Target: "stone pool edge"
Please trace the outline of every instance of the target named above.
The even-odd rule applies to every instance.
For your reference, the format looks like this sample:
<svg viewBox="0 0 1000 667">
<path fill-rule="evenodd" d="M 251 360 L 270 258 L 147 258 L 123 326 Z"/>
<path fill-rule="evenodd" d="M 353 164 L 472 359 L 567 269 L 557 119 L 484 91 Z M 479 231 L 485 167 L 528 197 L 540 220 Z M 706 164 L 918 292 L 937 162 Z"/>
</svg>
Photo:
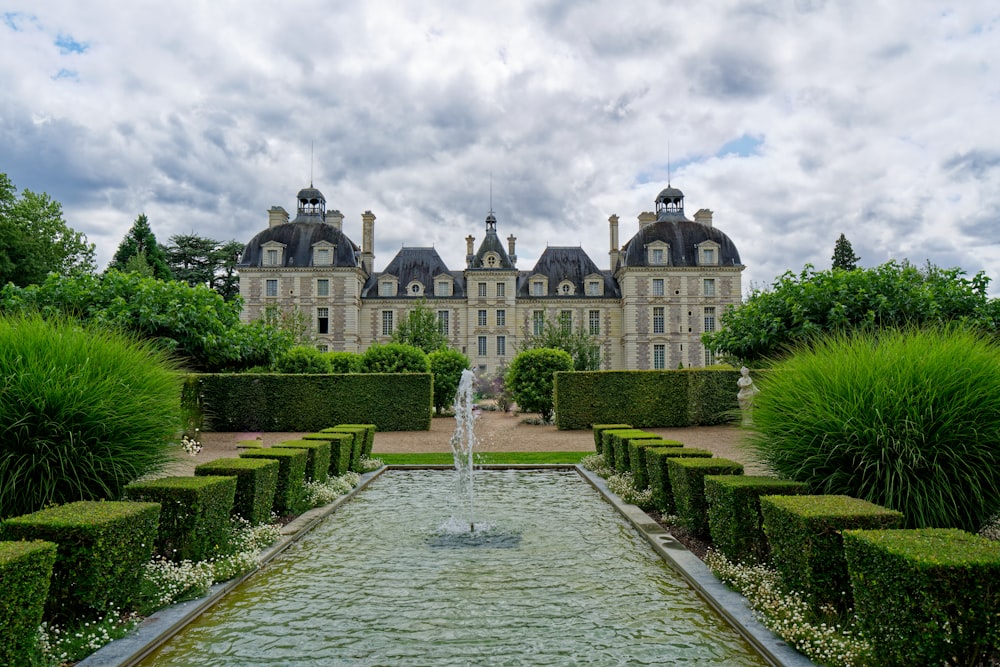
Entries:
<svg viewBox="0 0 1000 667">
<path fill-rule="evenodd" d="M 634 527 L 660 556 L 684 578 L 692 588 L 774 667 L 814 667 L 815 663 L 789 646 L 756 619 L 743 596 L 729 589 L 714 576 L 706 565 L 638 507 L 627 503 L 609 490 L 604 480 L 581 466 L 572 464 L 499 464 L 476 466 L 483 469 L 551 469 L 574 470 L 582 477 Z M 206 596 L 166 607 L 145 618 L 134 632 L 123 638 L 111 642 L 78 663 L 76 667 L 131 667 L 145 658 L 227 594 L 312 530 L 316 525 L 358 494 L 374 480 L 390 469 L 447 469 L 453 466 L 421 465 L 393 465 L 362 475 L 356 487 L 330 504 L 309 510 L 282 527 L 280 539 L 261 553 L 258 567 L 242 576 L 214 585 Z"/>
</svg>

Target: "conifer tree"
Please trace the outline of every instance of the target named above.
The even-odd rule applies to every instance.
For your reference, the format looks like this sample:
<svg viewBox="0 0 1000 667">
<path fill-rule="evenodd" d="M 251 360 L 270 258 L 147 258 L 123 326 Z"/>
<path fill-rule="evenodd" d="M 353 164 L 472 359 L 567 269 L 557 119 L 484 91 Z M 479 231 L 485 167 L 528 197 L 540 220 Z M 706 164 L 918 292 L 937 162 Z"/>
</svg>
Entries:
<svg viewBox="0 0 1000 667">
<path fill-rule="evenodd" d="M 147 216 L 143 213 L 139 215 L 119 246 L 108 268 L 128 273 L 130 260 L 137 255 L 143 255 L 147 263 L 152 270 L 152 276 L 162 280 L 172 280 L 173 276 L 168 264 L 165 251 L 157 242 L 155 236 L 150 228 Z"/>
<path fill-rule="evenodd" d="M 850 271 L 857 268 L 857 263 L 860 258 L 854 253 L 852 245 L 843 233 L 841 233 L 835 244 L 834 252 L 832 258 L 832 268 Z"/>
</svg>

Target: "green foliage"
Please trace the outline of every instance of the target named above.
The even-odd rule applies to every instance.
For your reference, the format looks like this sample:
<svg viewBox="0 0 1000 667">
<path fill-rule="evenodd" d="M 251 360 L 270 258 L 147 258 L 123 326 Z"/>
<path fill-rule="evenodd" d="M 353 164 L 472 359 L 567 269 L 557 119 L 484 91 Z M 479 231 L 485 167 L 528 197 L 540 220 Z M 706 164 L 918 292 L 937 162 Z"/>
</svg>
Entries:
<svg viewBox="0 0 1000 667">
<path fill-rule="evenodd" d="M 399 343 L 389 343 L 387 344 L 373 344 L 361 356 L 360 373 L 430 373 L 430 366 L 426 354 L 419 348 Z"/>
<path fill-rule="evenodd" d="M 377 428 L 375 424 L 352 423 L 342 423 L 330 428 L 323 429 L 323 432 L 354 432 L 361 430 L 363 434 L 364 438 L 362 442 L 361 456 L 364 458 L 371 458 L 374 443 L 374 439 Z"/>
<path fill-rule="evenodd" d="M 683 443 L 673 440 L 667 440 L 657 437 L 652 439 L 628 439 L 627 444 L 629 467 L 635 487 L 640 490 L 646 489 L 650 485 L 646 458 L 644 450 L 649 447 L 674 447 L 679 448 L 683 447 Z"/>
<path fill-rule="evenodd" d="M 86 330 L 66 322 L 48 321 L 35 317 L 0 317 L 0 464 L 0 518 L 35 511 L 50 503 L 63 503 L 84 499 L 118 498 L 123 487 L 133 479 L 160 470 L 170 459 L 180 426 L 180 379 L 162 354 L 146 345 L 107 331 Z"/>
<path fill-rule="evenodd" d="M 819 615 L 824 607 L 831 606 L 842 614 L 853 605 L 842 539 L 842 531 L 849 529 L 879 529 L 901 527 L 903 517 L 900 513 L 863 500 L 841 495 L 789 495 L 785 496 L 760 496 L 760 504 L 764 531 L 771 549 L 772 560 L 784 583 L 789 589 L 801 592 L 815 613 Z"/>
<path fill-rule="evenodd" d="M 339 374 L 348 373 L 357 373 L 361 371 L 361 356 L 355 353 L 343 351 L 325 352 L 324 354 L 330 364 L 330 372 Z"/>
<path fill-rule="evenodd" d="M 393 332 L 391 339 L 393 343 L 403 344 L 418 348 L 426 354 L 446 348 L 448 344 L 447 337 L 441 332 L 436 313 L 427 307 L 425 298 L 415 302 L 408 312 L 403 315 Z"/>
<path fill-rule="evenodd" d="M 261 317 L 253 322 L 280 332 L 291 340 L 295 346 L 311 346 L 314 341 L 311 331 L 311 318 L 297 306 L 283 307 L 274 305 L 265 307 Z"/>
<path fill-rule="evenodd" d="M 848 271 L 854 271 L 857 267 L 857 263 L 860 259 L 854 252 L 850 242 L 842 232 L 835 243 L 834 252 L 832 258 L 832 269 L 836 269 Z"/>
<path fill-rule="evenodd" d="M 720 458 L 671 457 L 667 461 L 667 468 L 679 525 L 697 537 L 705 537 L 709 536 L 708 505 L 705 495 L 705 477 L 711 475 L 743 475 L 743 465 L 737 462 Z"/>
<path fill-rule="evenodd" d="M 230 528 L 230 515 L 233 508 L 236 489 L 236 478 L 231 476 L 204 476 L 182 477 L 178 476 L 130 483 L 125 489 L 125 497 L 130 500 L 160 503 L 161 509 L 155 550 L 159 556 L 175 561 L 189 560 L 200 561 L 210 556 L 227 540 Z"/>
<path fill-rule="evenodd" d="M 369 430 L 366 426 L 360 425 L 349 425 L 345 424 L 322 430 L 321 435 L 328 433 L 350 433 L 354 438 L 352 445 L 350 463 L 350 470 L 354 472 L 361 472 L 361 459 L 370 455 L 371 449 L 366 454 L 367 443 L 370 435 L 373 441 L 373 432 L 369 434 Z"/>
<path fill-rule="evenodd" d="M 505 377 L 505 385 L 522 412 L 538 412 L 544 422 L 550 422 L 553 411 L 554 374 L 558 371 L 569 371 L 573 369 L 573 360 L 569 353 L 560 349 L 537 348 L 524 350 L 516 355 L 512 361 Z"/>
<path fill-rule="evenodd" d="M 631 472 L 630 443 L 634 441 L 647 440 L 661 440 L 660 436 L 650 432 L 644 432 L 640 430 L 634 430 L 625 432 L 616 430 L 609 432 L 610 438 L 613 448 L 614 469 L 620 473 Z M 640 489 L 645 487 L 636 487 Z"/>
<path fill-rule="evenodd" d="M 46 609 L 47 619 L 60 619 L 114 607 L 126 609 L 139 599 L 143 567 L 150 559 L 156 538 L 160 506 L 156 503 L 80 501 L 5 520 L 0 526 L 0 540 L 47 540 L 58 545 Z"/>
<path fill-rule="evenodd" d="M 276 460 L 243 458 L 221 458 L 199 465 L 195 469 L 195 476 L 230 476 L 236 478 L 236 488 L 233 506 L 233 514 L 240 516 L 253 525 L 265 523 L 270 519 L 279 470 L 279 464 Z"/>
<path fill-rule="evenodd" d="M 4 582 L 0 590 L 0 639 L 0 665 L 29 665 L 36 650 L 37 631 L 42 619 L 56 555 L 57 544 L 44 541 L 25 542 L 0 542 L 0 581 Z"/>
<path fill-rule="evenodd" d="M 163 281 L 110 270 L 102 276 L 86 275 L 68 277 L 51 275 L 42 284 L 21 288 L 9 285 L 0 290 L 0 312 L 41 312 L 45 317 L 66 316 L 119 329 L 153 341 L 181 358 L 190 367 L 200 370 L 236 369 L 269 364 L 292 345 L 289 335 L 260 323 L 245 324 L 240 321 L 241 301 L 227 302 L 207 287 L 192 287 L 176 281 Z"/>
<path fill-rule="evenodd" d="M 429 430 L 431 421 L 432 376 L 428 373 L 324 375 L 231 374 L 207 374 L 195 376 L 195 387 L 185 394 L 188 400 L 184 409 L 204 414 L 204 431 L 221 431 L 312 432 L 336 423 L 361 422 L 375 424 L 379 431 Z"/>
<path fill-rule="evenodd" d="M 728 369 L 696 369 L 653 371 L 610 371 L 559 373 L 555 375 L 554 392 L 556 424 L 559 429 L 578 429 L 590 427 L 593 423 L 625 421 L 640 428 L 709 425 L 731 421 L 738 406 L 736 401 L 738 370 Z"/>
<path fill-rule="evenodd" d="M 322 483 L 326 482 L 329 476 L 331 453 L 331 445 L 330 441 L 312 440 L 292 440 L 273 445 L 277 447 L 282 448 L 303 449 L 307 451 L 307 460 L 305 474 L 306 481 Z"/>
<path fill-rule="evenodd" d="M 328 357 L 313 346 L 297 346 L 289 349 L 276 361 L 274 367 L 276 372 L 290 374 L 302 373 L 317 374 L 327 374 L 331 372 L 331 366 Z"/>
<path fill-rule="evenodd" d="M 763 495 L 791 495 L 808 493 L 808 486 L 802 483 L 766 477 L 735 475 L 705 477 L 705 497 L 707 502 L 710 533 L 714 547 L 731 561 L 743 564 L 766 563 L 769 557 L 769 547 L 763 531 L 759 497 Z"/>
<path fill-rule="evenodd" d="M 351 471 L 352 456 L 356 439 L 356 433 L 346 431 L 336 432 L 328 430 L 322 432 L 303 435 L 304 441 L 319 440 L 329 442 L 331 449 L 329 474 L 335 478 Z"/>
<path fill-rule="evenodd" d="M 0 286 L 12 282 L 19 287 L 41 282 L 50 271 L 64 276 L 94 271 L 94 245 L 88 243 L 85 235 L 70 228 L 63 219 L 61 204 L 44 193 L 38 194 L 26 189 L 18 197 L 16 188 L 5 173 L 0 173 Z"/>
<path fill-rule="evenodd" d="M 995 330 L 1000 326 L 998 300 L 989 301 L 986 291 L 990 280 L 982 271 L 969 279 L 961 269 L 942 269 L 929 264 L 922 270 L 906 262 L 891 261 L 878 267 L 869 269 L 816 271 L 808 264 L 799 275 L 788 272 L 778 278 L 769 290 L 756 290 L 741 306 L 726 311 L 721 318 L 721 329 L 701 337 L 706 346 L 748 365 L 785 354 L 789 348 L 824 333 L 960 321 Z"/>
<path fill-rule="evenodd" d="M 207 286 L 219 293 L 227 301 L 231 301 L 239 294 L 236 267 L 244 249 L 244 244 L 236 241 L 221 242 L 194 234 L 183 234 L 171 236 L 165 250 L 167 261 L 174 279 L 184 282 L 192 286 Z"/>
<path fill-rule="evenodd" d="M 758 459 L 781 477 L 806 482 L 814 493 L 850 495 L 904 512 L 907 527 L 957 527 L 974 533 L 1000 511 L 1000 354 L 1000 345 L 975 333 L 953 327 L 831 336 L 797 352 L 757 382 L 761 390 L 755 397 L 751 445 Z"/>
<path fill-rule="evenodd" d="M 633 437 L 639 438 L 643 437 L 654 438 L 659 438 L 656 435 L 642 430 L 629 427 L 621 429 L 606 429 L 601 432 L 601 454 L 603 455 L 605 464 L 610 470 L 619 470 L 623 472 L 627 469 L 624 463 L 619 467 L 616 462 L 618 453 L 622 448 L 621 442 L 622 438 Z"/>
<path fill-rule="evenodd" d="M 239 457 L 244 458 L 261 458 L 277 460 L 279 464 L 278 477 L 274 499 L 273 510 L 280 515 L 298 514 L 306 509 L 304 489 L 305 475 L 308 457 L 307 451 L 303 449 L 285 448 L 261 448 L 241 451 Z"/>
<path fill-rule="evenodd" d="M 616 424 L 611 423 L 607 424 L 594 424 L 592 427 L 596 450 L 599 455 L 602 451 L 602 433 L 607 430 L 612 430 L 631 429 L 633 425 L 627 424 Z"/>
<path fill-rule="evenodd" d="M 107 269 L 122 272 L 127 272 L 130 260 L 137 256 L 142 256 L 152 271 L 152 277 L 166 281 L 173 280 L 173 276 L 167 261 L 167 256 L 163 247 L 158 244 L 155 235 L 152 231 L 146 214 L 140 213 L 121 242 Z"/>
<path fill-rule="evenodd" d="M 858 616 L 862 630 L 872 643 L 878 664 L 889 667 L 915 665 L 991 665 L 1000 660 L 1000 558 L 1000 544 L 956 529 L 844 531 L 843 542 Z"/>
<path fill-rule="evenodd" d="M 600 344 L 596 336 L 589 333 L 582 324 L 575 332 L 568 324 L 561 322 L 554 323 L 549 320 L 545 320 L 540 333 L 534 333 L 533 329 L 526 329 L 521 340 L 517 346 L 517 352 L 538 349 L 558 349 L 566 351 L 572 357 L 572 370 L 583 371 L 595 371 L 600 368 L 601 358 Z"/>
<path fill-rule="evenodd" d="M 643 450 L 646 461 L 646 472 L 651 492 L 651 501 L 653 508 L 658 509 L 665 515 L 675 514 L 676 509 L 673 492 L 669 475 L 668 461 L 673 458 L 711 458 L 714 454 L 708 450 L 692 448 L 669 446 L 671 447 L 648 447 Z"/>
<path fill-rule="evenodd" d="M 445 348 L 429 352 L 428 359 L 434 382 L 434 406 L 437 412 L 441 413 L 446 406 L 450 406 L 454 400 L 461 378 L 462 372 L 470 367 L 470 362 L 468 358 L 456 350 Z"/>
</svg>

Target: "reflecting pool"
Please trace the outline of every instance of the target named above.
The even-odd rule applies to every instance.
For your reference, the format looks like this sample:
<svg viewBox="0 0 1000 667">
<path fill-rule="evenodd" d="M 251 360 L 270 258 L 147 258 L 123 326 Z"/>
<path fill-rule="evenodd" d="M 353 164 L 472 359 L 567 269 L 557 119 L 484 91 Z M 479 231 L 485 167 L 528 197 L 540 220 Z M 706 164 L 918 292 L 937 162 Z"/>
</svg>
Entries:
<svg viewBox="0 0 1000 667">
<path fill-rule="evenodd" d="M 666 565 L 623 518 L 574 471 L 478 471 L 476 494 L 477 531 L 474 535 L 448 529 L 456 486 L 454 471 L 410 470 L 385 473 L 282 555 L 140 664 L 145 665 L 471 665 L 763 665 L 767 664 Z"/>
</svg>

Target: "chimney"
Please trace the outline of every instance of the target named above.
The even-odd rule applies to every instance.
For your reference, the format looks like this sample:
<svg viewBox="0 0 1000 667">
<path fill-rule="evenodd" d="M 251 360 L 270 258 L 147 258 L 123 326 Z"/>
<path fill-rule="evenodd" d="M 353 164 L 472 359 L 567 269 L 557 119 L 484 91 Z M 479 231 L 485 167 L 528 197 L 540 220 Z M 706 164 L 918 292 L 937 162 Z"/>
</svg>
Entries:
<svg viewBox="0 0 1000 667">
<path fill-rule="evenodd" d="M 512 234 L 507 238 L 508 244 L 508 252 L 510 260 L 512 265 L 516 265 L 517 257 L 515 251 L 515 246 L 516 238 Z"/>
<path fill-rule="evenodd" d="M 334 210 L 326 213 L 326 221 L 339 231 L 342 230 L 343 221 L 345 216 L 338 210 Z"/>
<path fill-rule="evenodd" d="M 280 206 L 273 206 L 268 210 L 269 222 L 269 228 L 288 223 L 289 221 L 289 215 L 287 211 Z"/>
<path fill-rule="evenodd" d="M 619 219 L 616 214 L 612 214 L 608 219 L 610 230 L 610 267 L 613 271 L 618 263 L 619 255 Z"/>
<path fill-rule="evenodd" d="M 657 220 L 655 213 L 651 212 L 641 212 L 638 217 L 639 224 L 641 229 L 653 223 Z"/>
<path fill-rule="evenodd" d="M 475 238 L 471 234 L 465 238 L 467 245 L 467 268 L 471 268 L 474 255 L 474 244 Z"/>
<path fill-rule="evenodd" d="M 694 215 L 694 221 L 708 227 L 712 227 L 713 213 L 710 209 L 699 209 Z"/>
<path fill-rule="evenodd" d="M 370 210 L 366 210 L 362 215 L 363 227 L 362 250 L 362 266 L 369 274 L 373 273 L 374 253 L 374 226 L 375 216 Z"/>
</svg>

